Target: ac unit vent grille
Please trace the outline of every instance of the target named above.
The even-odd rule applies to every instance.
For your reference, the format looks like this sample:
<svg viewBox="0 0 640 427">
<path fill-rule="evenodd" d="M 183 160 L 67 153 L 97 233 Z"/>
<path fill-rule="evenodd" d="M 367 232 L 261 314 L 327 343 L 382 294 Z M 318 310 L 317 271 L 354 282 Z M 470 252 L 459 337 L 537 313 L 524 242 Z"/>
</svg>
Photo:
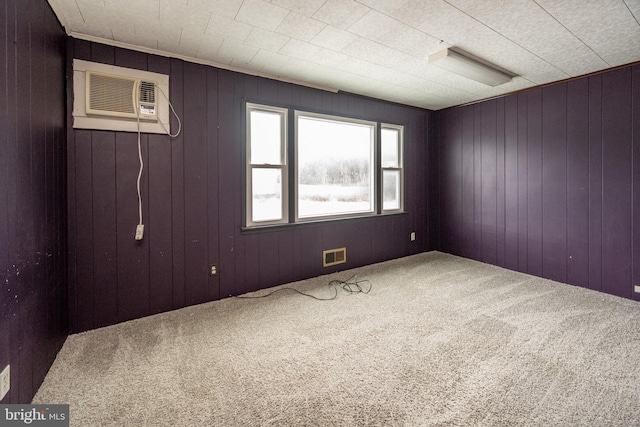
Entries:
<svg viewBox="0 0 640 427">
<path fill-rule="evenodd" d="M 106 114 L 132 117 L 136 117 L 136 108 L 132 94 L 136 80 L 114 76 L 92 73 L 87 73 L 87 77 L 89 81 L 90 93 L 88 110 L 100 114 Z"/>
<path fill-rule="evenodd" d="M 152 82 L 141 81 L 140 86 L 140 93 L 139 97 L 141 102 L 150 103 L 156 103 L 155 84 Z"/>
</svg>

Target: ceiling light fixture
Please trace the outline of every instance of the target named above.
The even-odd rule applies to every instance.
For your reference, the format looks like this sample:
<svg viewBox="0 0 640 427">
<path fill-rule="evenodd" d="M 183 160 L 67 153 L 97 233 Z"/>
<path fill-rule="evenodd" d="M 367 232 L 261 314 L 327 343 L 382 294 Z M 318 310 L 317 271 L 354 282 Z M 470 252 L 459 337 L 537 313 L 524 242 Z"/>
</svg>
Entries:
<svg viewBox="0 0 640 427">
<path fill-rule="evenodd" d="M 459 49 L 447 48 L 428 57 L 428 63 L 462 76 L 490 86 L 496 86 L 511 81 L 514 75 L 474 56 L 463 52 Z"/>
</svg>

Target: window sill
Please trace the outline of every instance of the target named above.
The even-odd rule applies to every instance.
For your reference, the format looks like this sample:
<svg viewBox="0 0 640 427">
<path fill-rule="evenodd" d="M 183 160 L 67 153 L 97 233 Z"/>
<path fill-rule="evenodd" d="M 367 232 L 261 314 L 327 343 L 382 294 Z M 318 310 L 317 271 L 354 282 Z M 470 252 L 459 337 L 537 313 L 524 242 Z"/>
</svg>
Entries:
<svg viewBox="0 0 640 427">
<path fill-rule="evenodd" d="M 405 211 L 399 212 L 361 216 L 345 218 L 329 218 L 298 222 L 294 223 L 278 224 L 259 226 L 245 226 L 241 228 L 243 234 L 248 234 L 270 232 L 293 229 L 328 225 L 338 223 L 369 221 L 375 221 L 397 216 L 404 216 L 409 214 Z"/>
</svg>

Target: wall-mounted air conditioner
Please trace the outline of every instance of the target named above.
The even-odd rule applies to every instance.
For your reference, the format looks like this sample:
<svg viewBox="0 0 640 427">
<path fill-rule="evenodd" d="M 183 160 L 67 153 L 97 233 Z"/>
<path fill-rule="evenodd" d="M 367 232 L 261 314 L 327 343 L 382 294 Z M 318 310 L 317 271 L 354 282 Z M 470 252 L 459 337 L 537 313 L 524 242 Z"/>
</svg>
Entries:
<svg viewBox="0 0 640 427">
<path fill-rule="evenodd" d="M 169 109 L 167 96 L 169 92 L 169 76 L 161 74 L 74 59 L 74 84 L 73 127 L 78 128 L 138 132 L 138 127 L 142 133 L 169 133 Z"/>
</svg>

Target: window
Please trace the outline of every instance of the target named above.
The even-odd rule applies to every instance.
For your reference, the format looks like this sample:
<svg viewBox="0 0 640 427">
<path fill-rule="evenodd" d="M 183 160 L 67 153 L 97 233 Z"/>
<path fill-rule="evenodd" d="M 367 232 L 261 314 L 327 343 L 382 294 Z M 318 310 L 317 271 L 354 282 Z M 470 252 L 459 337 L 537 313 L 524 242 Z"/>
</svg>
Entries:
<svg viewBox="0 0 640 427">
<path fill-rule="evenodd" d="M 288 174 L 286 158 L 287 134 L 287 110 L 273 107 L 267 107 L 254 104 L 247 104 L 247 213 L 247 225 L 255 225 L 281 223 L 288 223 L 288 185 Z"/>
<path fill-rule="evenodd" d="M 381 161 L 382 175 L 382 191 L 383 195 L 382 208 L 383 212 L 399 211 L 403 210 L 403 171 L 402 160 L 403 130 L 402 126 L 386 125 L 383 124 L 381 131 L 381 149 L 382 157 Z"/>
<path fill-rule="evenodd" d="M 369 121 L 292 110 L 256 104 L 246 103 L 246 142 L 247 152 L 246 183 L 246 227 L 286 223 L 403 212 L 403 127 Z M 295 122 L 288 127 L 288 116 Z M 293 147 L 286 147 L 291 139 Z"/>
<path fill-rule="evenodd" d="M 296 112 L 296 166 L 297 220 L 323 217 L 375 213 L 374 154 L 374 147 L 376 128 L 376 123 L 344 119 Z"/>
</svg>

